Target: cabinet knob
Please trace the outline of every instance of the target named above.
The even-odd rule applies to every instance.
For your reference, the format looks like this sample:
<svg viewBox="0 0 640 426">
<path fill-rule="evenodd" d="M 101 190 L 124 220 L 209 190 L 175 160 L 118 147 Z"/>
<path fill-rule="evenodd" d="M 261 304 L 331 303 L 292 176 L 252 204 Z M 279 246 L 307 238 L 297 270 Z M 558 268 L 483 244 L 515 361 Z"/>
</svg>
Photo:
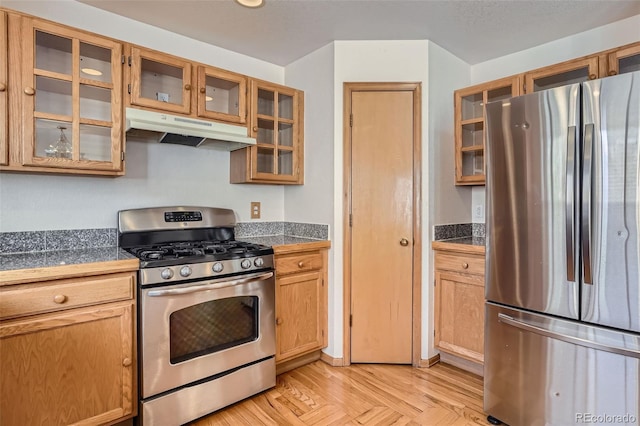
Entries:
<svg viewBox="0 0 640 426">
<path fill-rule="evenodd" d="M 465 262 L 462 263 L 462 268 L 465 269 L 467 269 L 469 266 L 469 264 Z"/>
<path fill-rule="evenodd" d="M 187 91 L 191 90 L 191 86 L 190 84 L 186 84 L 184 87 L 186 91 L 187 89 Z"/>
<path fill-rule="evenodd" d="M 124 358 L 122 364 L 124 367 L 128 367 L 131 366 L 132 362 L 133 361 L 129 358 Z"/>
<path fill-rule="evenodd" d="M 206 93 L 206 89 L 203 87 L 202 86 L 199 90 L 199 92 L 203 94 Z"/>
<path fill-rule="evenodd" d="M 5 92 L 6 90 L 6 84 L 2 83 L 0 83 L 0 92 Z"/>
<path fill-rule="evenodd" d="M 67 297 L 65 295 L 59 294 L 54 296 L 53 301 L 57 304 L 62 304 L 66 302 L 67 301 Z"/>
<path fill-rule="evenodd" d="M 404 246 L 408 246 L 409 242 L 406 238 L 402 238 L 400 241 L 400 245 L 404 247 Z"/>
<path fill-rule="evenodd" d="M 610 70 L 608 73 L 609 76 L 612 76 L 617 75 L 617 71 L 615 70 Z"/>
<path fill-rule="evenodd" d="M 593 80 L 597 78 L 598 77 L 594 74 L 590 74 L 589 77 L 590 80 Z"/>
<path fill-rule="evenodd" d="M 284 321 L 280 318 L 276 318 L 276 325 L 281 325 L 283 322 Z"/>
<path fill-rule="evenodd" d="M 301 268 L 305 267 L 304 266 L 304 262 L 303 261 L 299 261 L 298 263 L 298 267 Z"/>
<path fill-rule="evenodd" d="M 35 89 L 31 87 L 27 87 L 24 89 L 24 93 L 27 95 L 31 96 L 35 94 Z"/>
<path fill-rule="evenodd" d="M 256 126 L 253 127 L 253 132 L 257 132 L 258 131 L 258 127 Z"/>
</svg>

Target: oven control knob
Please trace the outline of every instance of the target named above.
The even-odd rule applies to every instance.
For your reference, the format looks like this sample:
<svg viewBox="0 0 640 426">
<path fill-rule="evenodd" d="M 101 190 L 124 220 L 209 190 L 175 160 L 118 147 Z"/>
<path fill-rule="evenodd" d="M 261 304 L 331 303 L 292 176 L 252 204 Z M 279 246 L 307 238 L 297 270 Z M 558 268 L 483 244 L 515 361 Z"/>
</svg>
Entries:
<svg viewBox="0 0 640 426">
<path fill-rule="evenodd" d="M 241 267 L 244 269 L 249 269 L 252 265 L 251 261 L 248 259 L 243 259 L 241 263 Z"/>
<path fill-rule="evenodd" d="M 166 268 L 162 270 L 160 276 L 164 279 L 170 279 L 172 278 L 174 274 L 172 269 L 168 268 Z"/>
<path fill-rule="evenodd" d="M 187 277 L 191 275 L 192 271 L 190 267 L 188 266 L 183 266 L 180 270 L 180 275 L 183 277 Z"/>
<path fill-rule="evenodd" d="M 254 265 L 257 267 L 262 267 L 264 264 L 263 258 L 259 257 L 254 260 Z"/>
<path fill-rule="evenodd" d="M 214 272 L 218 273 L 223 271 L 224 267 L 222 263 L 218 262 L 217 262 L 213 264 L 212 268 L 213 272 Z"/>
</svg>

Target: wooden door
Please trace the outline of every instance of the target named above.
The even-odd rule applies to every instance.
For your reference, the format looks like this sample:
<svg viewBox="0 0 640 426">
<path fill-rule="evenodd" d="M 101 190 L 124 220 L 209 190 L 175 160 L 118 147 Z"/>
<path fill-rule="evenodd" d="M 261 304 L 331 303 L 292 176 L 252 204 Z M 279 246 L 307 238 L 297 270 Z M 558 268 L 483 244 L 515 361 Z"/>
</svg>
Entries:
<svg viewBox="0 0 640 426">
<path fill-rule="evenodd" d="M 414 232 L 414 184 L 415 92 L 411 90 L 390 90 L 365 90 L 351 92 L 351 102 L 350 167 L 350 270 L 351 298 L 350 363 L 412 363 L 414 258 L 413 254 Z"/>
<path fill-rule="evenodd" d="M 8 86 L 8 69 L 7 62 L 8 57 L 7 30 L 7 17 L 5 11 L 0 11 L 0 165 L 8 165 Z"/>
</svg>

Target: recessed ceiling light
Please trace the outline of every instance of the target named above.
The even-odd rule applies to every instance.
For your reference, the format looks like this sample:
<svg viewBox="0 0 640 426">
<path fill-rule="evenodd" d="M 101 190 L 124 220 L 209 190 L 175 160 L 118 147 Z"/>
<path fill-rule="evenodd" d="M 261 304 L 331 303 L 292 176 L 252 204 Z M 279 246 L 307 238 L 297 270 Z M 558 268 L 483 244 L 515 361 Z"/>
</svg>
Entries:
<svg viewBox="0 0 640 426">
<path fill-rule="evenodd" d="M 82 68 L 81 71 L 86 74 L 94 76 L 101 76 L 102 74 L 102 72 L 98 70 L 90 68 Z"/>
<path fill-rule="evenodd" d="M 243 6 L 250 8 L 256 8 L 260 7 L 264 5 L 264 0 L 235 0 L 237 3 Z"/>
</svg>

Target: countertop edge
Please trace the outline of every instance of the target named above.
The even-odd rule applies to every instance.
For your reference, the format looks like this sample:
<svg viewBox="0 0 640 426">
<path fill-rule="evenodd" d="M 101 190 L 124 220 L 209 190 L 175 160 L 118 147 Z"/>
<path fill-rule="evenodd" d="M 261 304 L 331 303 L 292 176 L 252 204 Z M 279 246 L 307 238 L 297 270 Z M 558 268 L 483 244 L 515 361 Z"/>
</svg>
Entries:
<svg viewBox="0 0 640 426">
<path fill-rule="evenodd" d="M 290 244 L 273 245 L 272 247 L 275 255 L 294 253 L 305 251 L 315 250 L 322 249 L 329 249 L 331 246 L 331 241 L 327 240 L 319 240 L 317 241 L 300 243 Z"/>
<path fill-rule="evenodd" d="M 0 287 L 10 285 L 21 284 L 42 281 L 98 275 L 122 272 L 136 272 L 139 268 L 139 261 L 137 258 L 108 261 L 52 266 L 33 268 L 12 270 L 0 271 Z"/>
<path fill-rule="evenodd" d="M 481 245 L 463 244 L 445 240 L 439 241 L 433 241 L 431 245 L 433 250 L 444 250 L 470 254 L 474 254 L 485 255 L 485 246 Z"/>
</svg>

